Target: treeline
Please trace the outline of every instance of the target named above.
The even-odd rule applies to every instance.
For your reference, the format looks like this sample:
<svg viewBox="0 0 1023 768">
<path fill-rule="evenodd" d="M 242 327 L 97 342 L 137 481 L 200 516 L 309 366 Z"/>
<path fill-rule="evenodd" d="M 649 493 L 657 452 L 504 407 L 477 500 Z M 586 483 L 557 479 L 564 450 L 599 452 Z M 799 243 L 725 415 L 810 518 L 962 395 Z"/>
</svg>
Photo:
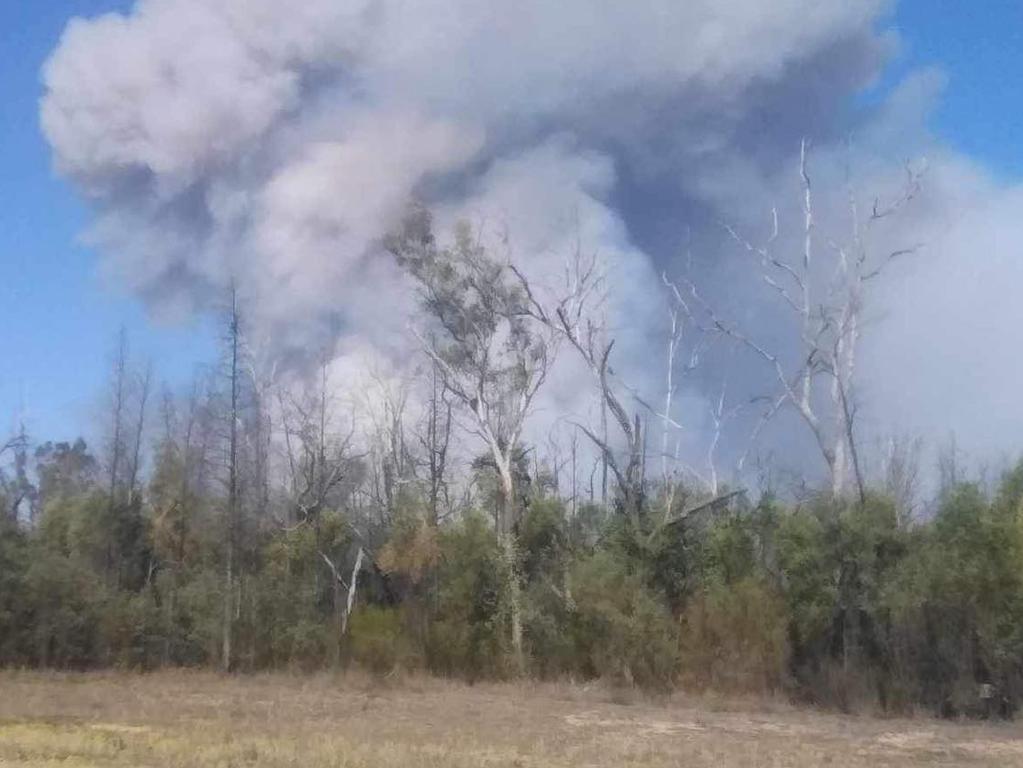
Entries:
<svg viewBox="0 0 1023 768">
<path fill-rule="evenodd" d="M 721 315 L 690 281 L 665 278 L 666 371 L 614 371 L 614 335 L 603 317 L 607 288 L 598 259 L 574 254 L 563 286 L 542 285 L 518 265 L 499 260 L 467 226 L 441 245 L 428 212 L 415 208 L 386 245 L 421 295 L 416 356 L 404 370 L 335 379 L 329 349 L 290 372 L 253 344 L 242 295 L 232 290 L 224 312 L 222 357 L 184 393 L 153 394 L 149 370 L 133 365 L 122 337 L 114 357 L 99 444 L 33 444 L 23 431 L 0 449 L 0 664 L 59 668 L 208 666 L 230 671 L 327 668 L 355 663 L 385 675 L 400 668 L 474 679 L 516 677 L 596 679 L 645 688 L 780 693 L 824 707 L 954 715 L 1009 713 L 1023 693 L 1023 466 L 1006 474 L 996 492 L 962 480 L 951 453 L 935 503 L 916 509 L 918 467 L 913 449 L 892 450 L 879 480 L 872 480 L 856 429 L 855 357 L 867 287 L 883 268 L 870 258 L 869 232 L 854 231 L 855 260 L 839 248 L 824 302 L 815 300 L 811 246 L 816 225 L 807 216 L 803 258 L 793 266 L 746 242 L 776 274 L 765 283 L 796 313 L 791 350 L 771 351 Z M 748 490 L 747 450 L 735 454 L 730 472 L 717 471 L 724 425 L 741 409 L 727 401 L 725 387 L 711 400 L 705 464 L 696 469 L 680 456 L 681 380 L 717 344 L 764 363 L 777 388 L 751 401 L 764 409 L 747 415 L 750 445 L 778 412 L 789 409 L 818 448 L 827 480 Z M 535 400 L 570 358 L 574 390 L 594 404 L 594 417 L 553 418 L 547 440 L 537 439 Z M 657 409 L 635 395 L 629 375 L 665 383 Z M 913 199 L 916 178 L 892 206 L 873 203 L 879 222 Z M 800 169 L 809 211 L 810 187 L 804 152 Z"/>
<path fill-rule="evenodd" d="M 658 525 L 656 510 L 642 516 L 639 528 L 600 504 L 570 507 L 535 476 L 523 488 L 515 567 L 521 581 L 526 673 L 542 678 L 605 679 L 646 688 L 788 693 L 799 700 L 846 709 L 875 708 L 888 712 L 978 713 L 978 686 L 993 684 L 1000 709 L 1019 698 L 1023 677 L 1023 466 L 1007 475 L 993 499 L 971 483 L 947 489 L 932 521 L 902 527 L 890 501 L 872 494 L 865 503 L 818 501 L 786 506 L 766 497 L 753 505 L 741 497 L 702 509 L 667 525 Z M 383 674 L 399 667 L 474 679 L 518 675 L 510 627 L 506 567 L 490 517 L 475 508 L 436 524 L 428 519 L 422 488 L 407 488 L 395 500 L 391 512 L 355 534 L 348 509 L 322 511 L 315 524 L 286 530 L 251 517 L 240 534 L 231 618 L 236 670 L 313 669 L 353 661 Z M 0 659 L 5 665 L 80 668 L 115 665 L 138 669 L 221 664 L 224 592 L 222 496 L 196 490 L 183 499 L 167 490 L 181 481 L 181 459 L 170 448 L 160 452 L 144 502 L 113 504 L 95 474 L 98 464 L 82 443 L 41 450 L 40 469 L 46 478 L 34 526 L 5 522 L 0 542 Z M 361 546 L 367 561 L 345 635 L 336 623 L 338 586 L 346 600 L 354 558 Z M 336 576 L 324 555 L 344 562 Z"/>
</svg>

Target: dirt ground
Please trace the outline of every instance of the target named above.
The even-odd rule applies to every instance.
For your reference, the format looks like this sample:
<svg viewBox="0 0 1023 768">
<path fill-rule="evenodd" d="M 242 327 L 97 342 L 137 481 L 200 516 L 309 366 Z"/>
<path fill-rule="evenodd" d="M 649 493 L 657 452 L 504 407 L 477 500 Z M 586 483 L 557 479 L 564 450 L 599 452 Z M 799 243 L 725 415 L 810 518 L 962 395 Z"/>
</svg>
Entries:
<svg viewBox="0 0 1023 768">
<path fill-rule="evenodd" d="M 148 675 L 112 674 L 70 675 L 0 672 L 0 766 L 190 766 L 401 767 L 434 766 L 683 766 L 693 768 L 848 766 L 1023 766 L 1023 726 L 1012 724 L 960 724 L 928 720 L 889 720 L 831 715 L 795 709 L 779 703 L 677 697 L 656 703 L 593 686 L 506 684 L 469 685 L 419 678 L 381 682 L 353 674 L 341 678 L 268 675 L 227 678 L 208 673 L 170 672 Z"/>
</svg>

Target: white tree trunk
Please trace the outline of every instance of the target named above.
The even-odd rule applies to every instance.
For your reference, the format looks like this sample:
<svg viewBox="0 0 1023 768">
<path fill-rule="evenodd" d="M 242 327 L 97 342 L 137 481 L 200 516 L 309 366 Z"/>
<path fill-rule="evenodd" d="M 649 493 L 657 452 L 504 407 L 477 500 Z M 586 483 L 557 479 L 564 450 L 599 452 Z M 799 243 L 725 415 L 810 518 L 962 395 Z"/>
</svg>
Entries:
<svg viewBox="0 0 1023 768">
<path fill-rule="evenodd" d="M 364 557 L 364 549 L 360 546 L 358 550 L 356 559 L 350 579 L 345 611 L 343 615 L 340 630 L 341 638 L 347 634 L 349 619 L 353 609 L 356 596 L 358 577 L 361 570 Z"/>
<path fill-rule="evenodd" d="M 508 606 L 512 652 L 516 673 L 522 676 L 525 672 L 525 659 L 523 641 L 521 594 L 521 588 L 516 560 L 517 556 L 514 536 L 510 532 L 501 535 L 499 540 L 500 556 L 503 560 L 502 568 Z"/>
</svg>

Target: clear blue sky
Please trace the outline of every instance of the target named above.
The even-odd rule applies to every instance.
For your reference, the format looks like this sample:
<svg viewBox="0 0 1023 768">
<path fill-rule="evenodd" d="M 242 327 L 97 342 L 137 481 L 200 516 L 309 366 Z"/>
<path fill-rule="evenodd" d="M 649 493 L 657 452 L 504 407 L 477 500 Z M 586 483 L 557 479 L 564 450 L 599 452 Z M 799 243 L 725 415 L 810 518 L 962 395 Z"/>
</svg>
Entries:
<svg viewBox="0 0 1023 768">
<path fill-rule="evenodd" d="M 87 223 L 87 213 L 68 187 L 52 175 L 47 147 L 38 129 L 39 71 L 69 17 L 128 9 L 130 0 L 0 0 L 0 105 L 0 140 L 5 165 L 0 176 L 0 349 L 0 434 L 6 430 L 23 406 L 35 439 L 65 439 L 91 431 L 90 423 L 118 327 L 126 326 L 135 356 L 152 359 L 161 379 L 174 383 L 186 378 L 198 362 L 211 360 L 215 350 L 208 331 L 199 326 L 171 328 L 153 326 L 139 303 L 100 282 L 96 255 L 76 241 Z M 905 45 L 888 81 L 917 65 L 938 65 L 948 74 L 948 90 L 934 118 L 934 130 L 955 146 L 984 161 L 1005 179 L 1023 176 L 1023 0 L 905 0 L 897 6 L 894 20 Z"/>
</svg>

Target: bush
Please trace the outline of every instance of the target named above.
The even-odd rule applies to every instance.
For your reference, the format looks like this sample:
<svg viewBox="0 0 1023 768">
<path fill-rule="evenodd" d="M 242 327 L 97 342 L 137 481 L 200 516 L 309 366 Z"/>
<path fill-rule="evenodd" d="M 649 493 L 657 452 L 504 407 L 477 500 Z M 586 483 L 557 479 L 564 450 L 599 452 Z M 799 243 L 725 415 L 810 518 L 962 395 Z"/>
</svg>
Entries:
<svg viewBox="0 0 1023 768">
<path fill-rule="evenodd" d="M 554 678 L 577 671 L 576 650 L 572 634 L 572 611 L 563 593 L 559 594 L 548 582 L 537 582 L 530 585 L 525 592 L 523 617 L 524 633 L 531 672 L 541 678 Z"/>
<path fill-rule="evenodd" d="M 64 557 L 40 546 L 34 553 L 25 578 L 26 598 L 31 606 L 32 660 L 39 665 L 63 668 L 83 668 L 108 661 L 101 652 L 102 648 L 100 628 L 101 605 L 106 592 L 98 578 L 90 570 L 81 568 Z"/>
<path fill-rule="evenodd" d="M 130 594 L 121 592 L 112 595 L 103 608 L 101 622 L 102 642 L 112 663 L 135 670 L 146 670 L 159 666 L 164 649 L 162 638 L 166 636 L 164 618 L 150 594 Z"/>
<path fill-rule="evenodd" d="M 397 609 L 366 606 L 354 611 L 349 621 L 350 645 L 352 659 L 360 666 L 378 675 L 388 674 L 398 668 L 408 669 L 416 666 L 414 653 L 403 631 L 401 617 Z"/>
<path fill-rule="evenodd" d="M 748 578 L 728 586 L 716 585 L 697 595 L 691 600 L 682 617 L 680 635 L 680 680 L 686 687 L 705 688 L 731 692 L 762 692 L 776 690 L 783 684 L 788 657 L 787 618 L 784 601 L 776 591 L 757 579 Z"/>
<path fill-rule="evenodd" d="M 17 527 L 0 519 L 0 665 L 24 664 L 31 651 L 31 632 L 30 612 L 31 604 L 26 601 L 26 575 L 30 562 L 28 540 Z"/>
<path fill-rule="evenodd" d="M 438 579 L 440 586 L 436 599 L 434 619 L 427 633 L 426 650 L 427 663 L 431 671 L 443 674 L 466 676 L 471 680 L 481 677 L 503 677 L 511 668 L 508 645 L 507 608 L 503 600 L 502 577 L 504 569 L 493 532 L 481 515 L 471 513 L 457 524 L 442 531 L 439 546 L 440 555 Z"/>
<path fill-rule="evenodd" d="M 607 552 L 600 552 L 579 562 L 573 570 L 571 580 L 574 603 L 573 621 L 578 658 L 582 661 L 584 673 L 620 683 L 651 689 L 668 689 L 674 681 L 678 657 L 678 641 L 676 627 L 661 598 L 650 591 L 640 576 L 629 571 Z"/>
<path fill-rule="evenodd" d="M 176 590 L 171 621 L 173 626 L 171 657 L 175 663 L 189 665 L 215 662 L 219 658 L 222 621 L 222 575 L 211 570 L 198 570 L 191 573 Z"/>
<path fill-rule="evenodd" d="M 965 715 L 978 708 L 977 691 L 980 683 L 990 683 L 1012 701 L 1023 693 L 1023 612 L 1023 541 L 1014 505 L 1007 501 L 1018 479 L 1017 471 L 1008 476 L 998 502 L 992 506 L 974 485 L 965 485 L 948 491 L 933 525 L 917 537 L 912 553 L 901 566 L 886 595 L 894 627 L 894 650 L 899 672 L 918 681 L 914 697 L 936 712 Z"/>
</svg>

